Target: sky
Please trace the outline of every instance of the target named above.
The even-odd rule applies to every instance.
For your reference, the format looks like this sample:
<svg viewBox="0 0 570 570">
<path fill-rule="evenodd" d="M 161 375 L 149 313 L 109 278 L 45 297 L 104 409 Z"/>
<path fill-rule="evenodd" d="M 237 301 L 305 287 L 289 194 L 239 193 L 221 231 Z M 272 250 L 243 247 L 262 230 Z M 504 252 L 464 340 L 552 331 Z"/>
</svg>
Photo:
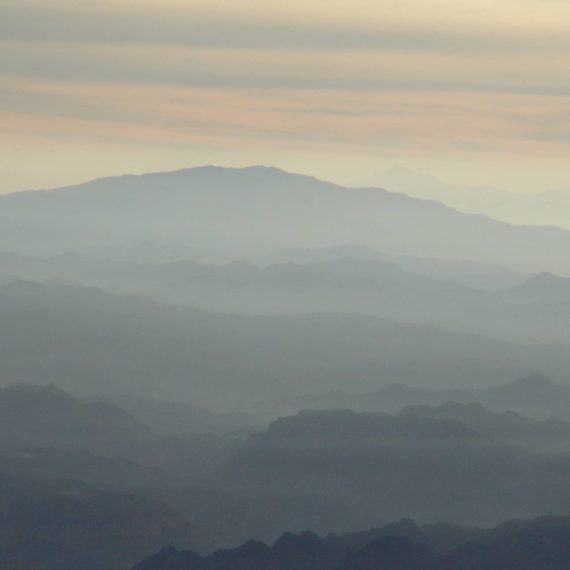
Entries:
<svg viewBox="0 0 570 570">
<path fill-rule="evenodd" d="M 165 170 L 209 164 L 232 166 L 267 164 L 351 185 L 398 163 L 453 183 L 493 186 L 524 193 L 569 187 L 570 105 L 570 2 L 566 0 L 350 0 L 290 0 L 278 3 L 259 0 L 0 0 L 0 193 L 33 188 L 55 187 L 107 175 Z"/>
</svg>

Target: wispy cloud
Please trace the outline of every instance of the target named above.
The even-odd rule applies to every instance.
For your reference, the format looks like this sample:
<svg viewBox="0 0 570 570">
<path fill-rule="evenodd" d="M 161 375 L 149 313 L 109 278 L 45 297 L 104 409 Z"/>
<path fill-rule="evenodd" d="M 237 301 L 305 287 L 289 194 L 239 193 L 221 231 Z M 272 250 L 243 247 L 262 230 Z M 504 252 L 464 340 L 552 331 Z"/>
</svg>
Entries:
<svg viewBox="0 0 570 570">
<path fill-rule="evenodd" d="M 570 96 L 570 80 L 566 72 L 566 57 L 550 58 L 548 66 L 543 65 L 544 59 L 536 54 L 521 59 L 505 54 L 491 58 L 476 56 L 395 53 L 387 54 L 344 52 L 295 53 L 275 51 L 190 49 L 160 46 L 116 46 L 85 44 L 71 47 L 65 44 L 0 43 L 0 62 L 6 76 L 23 76 L 110 83 L 137 83 L 161 85 L 166 84 L 216 87 L 355 90 L 387 91 L 392 90 L 431 91 L 471 91 Z"/>
<path fill-rule="evenodd" d="M 428 156 L 441 161 L 481 154 L 497 160 L 528 152 L 537 157 L 560 157 L 567 153 L 570 100 L 570 2 L 525 0 L 401 0 L 390 5 L 372 0 L 318 0 L 280 4 L 257 0 L 164 0 L 159 3 L 143 0 L 0 0 L 0 49 L 2 128 L 5 157 L 35 140 L 42 143 L 86 145 L 93 140 L 122 145 L 126 154 L 132 144 L 163 145 L 164 157 L 174 146 L 210 149 L 212 157 L 243 154 L 267 156 L 269 147 L 274 149 L 274 162 L 301 151 L 308 161 L 323 149 L 356 164 L 358 156 L 398 152 L 411 157 Z"/>
<path fill-rule="evenodd" d="M 198 10 L 168 11 L 157 5 L 156 9 L 138 9 L 134 6 L 95 4 L 88 6 L 75 2 L 55 4 L 43 2 L 11 2 L 3 10 L 0 22 L 0 38 L 7 41 L 58 43 L 161 45 L 175 45 L 187 47 L 233 49 L 259 49 L 301 51 L 388 51 L 482 54 L 493 54 L 498 52 L 527 53 L 570 52 L 567 30 L 561 29 L 545 29 L 538 26 L 520 28 L 516 26 L 499 27 L 491 20 L 484 25 L 462 20 L 451 25 L 446 19 L 432 22 L 389 20 L 372 15 L 368 22 L 313 20 L 285 20 L 275 17 L 252 18 L 246 9 L 238 14 L 211 13 Z"/>
</svg>

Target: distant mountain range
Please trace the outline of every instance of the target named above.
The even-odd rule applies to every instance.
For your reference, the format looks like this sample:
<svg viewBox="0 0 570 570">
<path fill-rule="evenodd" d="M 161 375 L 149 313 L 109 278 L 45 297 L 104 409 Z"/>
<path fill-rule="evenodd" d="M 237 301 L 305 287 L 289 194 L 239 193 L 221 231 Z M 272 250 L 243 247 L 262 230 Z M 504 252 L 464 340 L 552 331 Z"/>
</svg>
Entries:
<svg viewBox="0 0 570 570">
<path fill-rule="evenodd" d="M 257 541 L 251 541 L 237 548 L 221 550 L 204 557 L 192 551 L 179 551 L 169 546 L 135 566 L 134 570 L 378 570 L 567 570 L 570 553 L 570 519 L 563 517 L 545 517 L 529 521 L 512 521 L 490 530 L 468 530 L 446 524 L 419 526 L 408 520 L 366 532 L 327 536 L 323 539 L 309 531 L 298 535 L 289 533 L 282 535 L 272 547 Z"/>
<path fill-rule="evenodd" d="M 444 406 L 451 401 L 457 404 L 479 404 L 497 413 L 514 412 L 536 418 L 545 419 L 555 416 L 567 416 L 570 409 L 570 384 L 555 382 L 548 377 L 534 373 L 520 378 L 516 380 L 490 387 L 474 388 L 454 388 L 438 389 L 400 384 L 393 384 L 368 393 L 352 394 L 342 391 L 331 391 L 317 395 L 266 402 L 259 402 L 250 407 L 272 416 L 293 414 L 305 409 L 348 409 L 365 412 L 374 412 L 397 413 L 407 407 L 424 405 L 435 406 Z M 473 408 L 464 408 L 465 413 L 473 412 Z"/>
<path fill-rule="evenodd" d="M 159 549 L 163 544 L 173 540 L 185 542 L 190 530 L 185 520 L 172 509 L 151 500 L 125 493 L 93 487 L 79 482 L 61 479 L 39 481 L 20 476 L 14 477 L 1 473 L 0 478 L 0 567 L 4 570 L 102 570 L 124 570 Z"/>
<path fill-rule="evenodd" d="M 513 268 L 536 271 L 547 270 L 569 274 L 570 268 L 567 252 L 570 247 L 570 232 L 552 227 L 516 227 L 478 215 L 466 215 L 437 202 L 417 199 L 379 189 L 349 189 L 309 177 L 287 173 L 274 168 L 255 167 L 240 169 L 203 167 L 172 172 L 101 179 L 81 185 L 50 191 L 21 192 L 0 197 L 0 238 L 5 246 L 15 250 L 61 251 L 76 247 L 173 240 L 194 245 L 239 244 L 252 247 L 256 244 L 271 244 L 275 246 L 331 246 L 343 243 L 371 246 L 392 254 L 418 255 L 496 263 Z"/>
<path fill-rule="evenodd" d="M 71 493 L 78 486 L 99 498 L 84 507 L 84 526 L 75 526 L 83 545 L 90 528 L 100 528 L 102 518 L 121 515 L 105 506 L 108 494 L 115 494 L 148 510 L 163 509 L 157 520 L 168 521 L 162 532 L 141 520 L 153 549 L 176 539 L 203 552 L 243 541 L 249 537 L 271 541 L 286 529 L 298 532 L 306 527 L 321 532 L 362 528 L 405 515 L 424 521 L 447 520 L 490 524 L 509 516 L 532 516 L 565 508 L 569 500 L 566 482 L 570 472 L 568 456 L 570 423 L 558 420 L 537 421 L 514 413 L 494 413 L 478 404 L 448 403 L 434 407 L 423 405 L 406 408 L 396 414 L 358 413 L 347 410 L 310 411 L 277 420 L 248 438 L 247 433 L 205 434 L 156 434 L 115 405 L 86 403 L 53 386 L 16 385 L 0 390 L 0 411 L 9 405 L 11 415 L 5 418 L 5 425 L 21 434 L 0 443 L 0 472 L 11 481 L 34 481 L 41 489 L 54 482 Z M 66 542 L 65 535 L 52 535 L 44 553 L 48 569 L 62 559 L 55 549 Z M 164 420 L 156 422 L 158 403 L 122 400 L 136 413 L 143 412 L 161 427 Z M 519 383 L 538 394 L 548 391 L 549 382 L 523 378 Z M 43 518 L 35 523 L 25 519 L 30 528 L 43 529 Z M 15 512 L 0 509 L 8 525 Z M 37 501 L 47 500 L 44 490 Z M 6 553 L 0 544 L 0 561 Z M 176 416 L 177 409 L 166 407 Z M 30 516 L 38 515 L 35 506 Z"/>
<path fill-rule="evenodd" d="M 535 420 L 511 411 L 500 413 L 493 413 L 479 403 L 472 403 L 464 404 L 451 401 L 438 406 L 420 405 L 406 407 L 398 413 L 398 417 L 422 419 L 457 421 L 463 425 L 480 433 L 489 435 L 501 441 L 515 445 L 519 447 L 540 453 L 570 453 L 570 423 L 556 418 L 549 418 L 545 420 Z"/>
<path fill-rule="evenodd" d="M 364 533 L 344 534 L 347 530 L 373 527 L 408 516 L 422 524 L 445 520 L 464 525 L 495 525 L 506 518 L 570 512 L 570 349 L 570 231 L 554 227 L 514 226 L 479 215 L 464 214 L 440 203 L 373 188 L 347 188 L 272 168 L 205 168 L 103 179 L 68 188 L 0 196 L 0 568 L 8 570 L 125 570 L 154 552 L 139 568 L 223 570 L 511 570 L 560 570 L 552 563 L 568 555 L 568 520 L 559 518 L 509 524 L 492 531 L 467 530 L 447 524 L 425 527 L 407 521 Z M 294 534 L 306 529 L 335 535 Z"/>
<path fill-rule="evenodd" d="M 264 424 L 264 421 L 254 415 L 236 412 L 216 413 L 183 400 L 164 400 L 135 395 L 121 394 L 117 395 L 107 393 L 96 397 L 92 396 L 85 398 L 90 401 L 110 403 L 119 407 L 141 422 L 155 433 L 166 435 L 195 434 L 232 434 L 247 433 Z"/>
<path fill-rule="evenodd" d="M 0 389 L 0 471 L 51 476 L 58 471 L 53 458 L 57 457 L 62 470 L 66 470 L 69 477 L 85 480 L 95 484 L 110 483 L 124 485 L 135 475 L 139 483 L 156 481 L 157 476 L 200 476 L 231 456 L 253 430 L 253 422 L 262 427 L 264 423 L 252 417 L 238 414 L 216 414 L 182 404 L 176 405 L 148 399 L 104 396 L 85 402 L 52 385 L 17 384 Z M 163 419 L 168 414 L 170 422 Z M 110 400 L 118 401 L 122 407 Z"/>
<path fill-rule="evenodd" d="M 538 188 L 536 193 L 524 194 L 506 191 L 497 188 L 443 183 L 435 178 L 406 168 L 396 166 L 366 180 L 357 181 L 359 186 L 379 186 L 391 191 L 400 193 L 421 199 L 437 200 L 461 211 L 486 215 L 509 223 L 537 225 L 555 225 L 570 230 L 570 187 L 564 189 L 545 191 Z"/>
<path fill-rule="evenodd" d="M 352 245 L 340 245 L 336 246 L 310 248 L 304 247 L 284 247 L 252 256 L 255 261 L 264 266 L 280 263 L 313 264 L 345 259 L 387 263 L 398 266 L 403 270 L 440 280 L 483 289 L 499 289 L 512 287 L 524 280 L 526 275 L 505 268 L 495 264 L 456 259 L 447 259 L 440 257 L 433 257 L 405 255 L 391 255 L 371 247 Z M 185 258 L 194 258 L 193 255 L 187 254 Z"/>
<path fill-rule="evenodd" d="M 84 255 L 71 254 L 42 258 L 10 253 L 0 254 L 0 278 L 7 283 L 28 279 L 55 284 L 76 284 L 101 288 L 111 293 L 144 295 L 165 303 L 189 305 L 210 311 L 254 315 L 296 315 L 306 313 L 364 314 L 404 322 L 422 324 L 428 323 L 449 329 L 514 342 L 552 343 L 567 342 L 570 316 L 570 279 L 546 273 L 529 276 L 511 273 L 483 265 L 448 262 L 445 268 L 426 260 L 383 256 L 370 250 L 368 259 L 360 257 L 335 257 L 333 252 L 361 254 L 358 248 L 332 248 L 328 250 L 278 252 L 277 256 L 297 256 L 301 261 L 262 265 L 243 260 L 221 265 L 208 264 L 187 260 L 156 264 L 90 258 Z"/>
<path fill-rule="evenodd" d="M 339 513 L 331 530 L 359 525 L 366 526 L 378 520 L 387 520 L 408 516 L 424 522 L 451 520 L 465 524 L 496 524 L 506 517 L 526 517 L 548 512 L 565 512 L 570 506 L 570 495 L 564 481 L 570 474 L 569 438 L 570 424 L 556 420 L 542 422 L 517 416 L 492 414 L 484 409 L 450 404 L 434 409 L 423 407 L 409 408 L 397 414 L 357 413 L 349 410 L 305 411 L 293 416 L 278 419 L 265 431 L 254 434 L 229 464 L 221 468 L 220 476 L 227 487 L 267 494 L 300 494 L 337 506 Z"/>
<path fill-rule="evenodd" d="M 355 390 L 369 391 L 398 382 L 427 387 L 481 387 L 497 384 L 507 377 L 519 377 L 531 370 L 540 370 L 562 382 L 568 377 L 570 354 L 565 345 L 525 346 L 457 333 L 426 325 L 405 324 L 367 316 L 320 314 L 267 317 L 216 314 L 185 307 L 165 305 L 134 296 L 110 295 L 95 289 L 73 286 L 15 283 L 0 287 L 0 320 L 10 333 L 0 337 L 0 370 L 5 383 L 29 382 L 43 384 L 56 383 L 75 392 L 123 394 L 130 391 L 140 395 L 193 399 L 195 403 L 209 403 L 231 408 L 232 403 L 288 397 L 345 388 L 348 381 Z"/>
<path fill-rule="evenodd" d="M 0 389 L 0 444 L 13 446 L 26 445 L 64 446 L 81 449 L 111 446 L 119 439 L 129 440 L 147 436 L 149 432 L 147 426 L 137 420 L 118 407 L 106 402 L 83 403 L 55 386 L 36 386 L 25 384 L 18 384 Z"/>
<path fill-rule="evenodd" d="M 553 274 L 549 272 L 541 272 L 524 282 L 519 286 L 514 288 L 511 294 L 513 299 L 531 301 L 535 300 L 557 302 L 558 304 L 570 301 L 570 278 L 562 277 Z"/>
</svg>

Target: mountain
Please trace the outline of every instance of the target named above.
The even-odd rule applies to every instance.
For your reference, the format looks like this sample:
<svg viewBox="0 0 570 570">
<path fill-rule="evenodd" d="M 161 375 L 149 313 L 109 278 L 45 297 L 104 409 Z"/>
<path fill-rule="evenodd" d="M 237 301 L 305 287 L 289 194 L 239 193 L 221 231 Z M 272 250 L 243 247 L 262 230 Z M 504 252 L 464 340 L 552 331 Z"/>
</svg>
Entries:
<svg viewBox="0 0 570 570">
<path fill-rule="evenodd" d="M 157 434 L 225 434 L 233 432 L 249 432 L 255 427 L 262 425 L 263 421 L 251 414 L 235 412 L 216 413 L 185 401 L 164 401 L 159 399 L 132 395 L 115 395 L 107 394 L 96 398 L 113 403 L 129 413 L 133 417 L 142 422 Z"/>
<path fill-rule="evenodd" d="M 91 403 L 83 403 L 64 391 L 52 385 L 38 386 L 27 384 L 17 384 L 0 389 L 0 445 L 21 445 L 60 446 L 80 449 L 105 447 L 113 444 L 119 439 L 130 440 L 146 436 L 149 431 L 146 425 L 140 422 L 120 408 L 112 404 L 99 401 Z"/>
<path fill-rule="evenodd" d="M 447 259 L 439 257 L 434 257 L 403 255 L 392 255 L 370 247 L 344 244 L 335 246 L 307 248 L 303 247 L 282 247 L 263 253 L 259 252 L 253 256 L 255 261 L 264 266 L 282 263 L 312 264 L 335 261 L 341 259 L 350 259 L 363 261 L 388 263 L 396 265 L 405 271 L 444 281 L 463 285 L 469 287 L 494 290 L 512 287 L 521 283 L 526 275 L 515 272 L 494 264 L 456 259 Z"/>
<path fill-rule="evenodd" d="M 376 521 L 410 516 L 423 522 L 435 522 L 443 519 L 465 524 L 495 524 L 508 517 L 534 516 L 567 508 L 570 498 L 564 480 L 570 473 L 570 455 L 554 456 L 532 453 L 517 444 L 535 436 L 534 452 L 540 439 L 557 438 L 558 443 L 568 436 L 568 425 L 560 423 L 547 434 L 544 427 L 536 423 L 507 438 L 505 421 L 497 417 L 491 430 L 482 421 L 464 420 L 439 411 L 427 413 L 410 412 L 394 415 L 354 412 L 347 410 L 326 411 L 307 411 L 274 421 L 267 430 L 253 435 L 229 464 L 221 469 L 220 477 L 229 488 L 247 489 L 268 494 L 300 494 L 339 507 L 340 514 L 327 530 L 338 530 L 354 524 L 369 525 Z"/>
<path fill-rule="evenodd" d="M 80 483 L 102 497 L 117 495 L 117 507 L 124 496 L 131 497 L 135 505 L 156 504 L 158 525 L 163 525 L 159 510 L 174 513 L 184 509 L 185 527 L 191 528 L 195 548 L 221 547 L 233 539 L 238 518 L 249 508 L 257 518 L 267 514 L 266 505 L 255 503 L 255 498 L 228 494 L 224 489 L 212 490 L 208 488 L 208 478 L 235 455 L 250 431 L 244 430 L 226 432 L 237 418 L 224 416 L 225 428 L 218 424 L 216 414 L 190 418 L 184 424 L 183 411 L 192 407 L 182 405 L 168 409 L 174 417 L 163 433 L 153 432 L 117 406 L 99 400 L 84 402 L 53 386 L 16 385 L 0 390 L 0 422 L 3 432 L 0 442 L 0 473 L 15 482 L 29 481 L 48 486 L 58 483 L 73 482 L 70 492 Z M 88 524 L 92 517 L 108 517 L 108 525 L 117 524 L 122 520 L 133 527 L 122 535 L 135 544 L 145 536 L 145 529 L 131 523 L 120 509 L 113 511 L 93 499 L 93 514 L 86 504 L 81 515 Z M 63 508 L 69 516 L 69 533 L 77 532 L 85 556 L 89 555 L 89 545 L 85 544 L 84 530 L 80 523 L 73 527 L 74 508 L 58 501 L 44 507 L 54 510 L 54 517 Z M 168 427 L 196 428 L 217 424 L 220 433 L 190 433 L 183 431 L 173 433 Z M 35 528 L 27 521 L 30 533 L 47 532 L 41 525 L 45 518 L 39 510 L 29 515 L 42 519 Z M 153 402 L 150 417 L 156 419 L 155 409 L 165 414 L 168 406 Z M 217 518 L 219 531 L 214 542 L 207 529 Z M 30 570 L 45 566 L 25 560 L 20 568 Z M 0 482 L 0 516 L 6 523 L 15 522 L 2 511 L 2 499 Z M 166 526 L 160 540 L 177 538 Z M 166 422 L 160 416 L 150 425 L 164 427 Z M 282 499 L 270 497 L 276 508 L 283 504 Z M 297 512 L 312 508 L 306 504 L 297 506 Z M 0 568 L 9 567 L 2 564 L 2 541 L 0 541 Z M 115 543 L 107 537 L 100 537 L 111 545 Z M 264 527 L 272 528 L 265 518 Z M 141 524 L 147 524 L 141 512 Z M 220 516 L 229 521 L 222 525 Z"/>
<path fill-rule="evenodd" d="M 445 183 L 432 176 L 401 166 L 394 166 L 374 176 L 359 181 L 355 186 L 381 187 L 393 192 L 404 194 L 414 198 L 440 201 L 452 207 L 466 212 L 486 214 L 492 216 L 493 208 L 510 200 L 511 204 L 515 203 L 519 195 L 494 187 L 486 186 L 474 186 Z"/>
<path fill-rule="evenodd" d="M 311 533 L 307 532 L 300 535 L 285 534 L 271 548 L 261 542 L 251 540 L 238 548 L 218 551 L 207 557 L 203 557 L 192 551 L 178 551 L 173 547 L 166 547 L 155 555 L 135 566 L 132 570 L 209 570 L 242 568 L 249 570 L 265 569 L 286 570 L 316 570 L 333 568 L 349 551 L 348 545 L 339 538 L 334 537 L 322 539 Z"/>
<path fill-rule="evenodd" d="M 486 215 L 509 223 L 537 225 L 554 225 L 565 228 L 570 228 L 570 218 L 568 214 L 570 207 L 570 188 L 526 194 L 511 192 L 492 187 L 472 186 L 445 183 L 433 177 L 413 171 L 404 167 L 393 167 L 358 184 L 368 186 L 378 186 L 416 198 L 437 200 L 461 211 Z"/>
<path fill-rule="evenodd" d="M 407 407 L 420 405 L 441 406 L 449 402 L 461 404 L 479 404 L 492 411 L 499 413 L 514 412 L 535 418 L 547 419 L 552 416 L 562 414 L 570 407 L 570 384 L 556 382 L 544 375 L 535 373 L 525 375 L 513 381 L 498 385 L 478 388 L 452 388 L 438 389 L 400 384 L 393 384 L 368 393 L 351 394 L 338 390 L 310 396 L 254 404 L 250 407 L 274 415 L 296 413 L 303 409 L 335 409 L 344 408 L 360 411 L 396 413 Z"/>
<path fill-rule="evenodd" d="M 566 453 L 570 452 L 570 423 L 558 419 L 536 420 L 511 411 L 499 413 L 490 411 L 482 405 L 477 403 L 464 404 L 453 402 L 448 402 L 439 406 L 418 405 L 406 407 L 398 414 L 404 417 L 456 421 L 467 427 L 501 440 L 539 453 L 550 452 Z"/>
<path fill-rule="evenodd" d="M 243 437 L 190 434 L 171 435 L 145 434 L 139 436 L 117 433 L 113 447 L 99 448 L 99 453 L 83 451 L 65 433 L 57 440 L 57 431 L 50 431 L 52 447 L 34 446 L 34 431 L 28 428 L 26 446 L 18 447 L 15 441 L 0 445 L 0 470 L 14 479 L 79 480 L 120 495 L 128 494 L 152 500 L 180 511 L 191 526 L 192 544 L 202 552 L 241 542 L 249 536 L 270 541 L 288 528 L 296 532 L 309 526 L 320 532 L 371 525 L 408 511 L 427 521 L 437 511 L 459 521 L 464 517 L 493 517 L 536 514 L 556 501 L 564 505 L 568 459 L 545 457 L 518 451 L 506 443 L 538 452 L 557 441 L 562 449 L 569 427 L 563 422 L 537 422 L 512 414 L 493 414 L 479 407 L 454 405 L 433 409 L 409 409 L 397 415 L 359 414 L 350 411 L 306 412 L 295 418 L 282 418 L 243 444 Z M 34 403 L 35 415 L 28 414 L 27 421 L 41 425 L 54 407 L 64 401 L 77 406 L 77 399 L 53 387 L 17 386 L 1 391 Z M 453 495 L 467 489 L 475 498 L 476 505 L 465 499 L 458 503 L 466 510 L 459 512 L 443 495 L 427 511 L 425 501 L 444 484 L 454 505 Z M 413 475 L 419 470 L 426 476 L 421 486 Z M 477 478 L 482 477 L 486 492 L 478 487 Z M 539 481 L 546 482 L 548 491 L 540 490 Z M 68 423 L 68 431 L 74 431 L 74 423 Z"/>
<path fill-rule="evenodd" d="M 537 301 L 561 303 L 570 301 L 570 278 L 561 277 L 546 271 L 533 276 L 510 291 L 510 296 L 516 300 Z"/>
<path fill-rule="evenodd" d="M 570 356 L 565 346 L 526 346 L 500 342 L 423 325 L 414 325 L 358 315 L 317 314 L 276 317 L 250 317 L 210 313 L 185 307 L 165 305 L 133 296 L 110 295 L 90 288 L 17 283 L 0 287 L 0 318 L 10 334 L 0 337 L 0 372 L 5 383 L 56 384 L 77 393 L 129 393 L 161 398 L 184 398 L 198 404 L 216 404 L 224 409 L 233 402 L 292 397 L 345 387 L 348 378 L 355 390 L 370 391 L 381 385 L 412 380 L 418 386 L 479 386 L 496 384 L 506 374 L 513 377 L 522 376 L 528 369 L 540 369 L 555 377 L 564 378 L 570 368 Z"/>
<path fill-rule="evenodd" d="M 197 245 L 244 244 L 273 244 L 277 246 L 318 246 L 354 243 L 378 248 L 389 253 L 428 256 L 489 262 L 513 268 L 570 272 L 566 253 L 570 245 L 570 233 L 553 227 L 535 227 L 513 226 L 478 215 L 463 214 L 437 202 L 420 200 L 378 189 L 349 189 L 309 177 L 287 173 L 274 168 L 255 167 L 240 169 L 203 167 L 172 172 L 101 179 L 81 185 L 49 191 L 21 192 L 0 197 L 0 238 L 7 248 L 25 250 L 71 250 L 70 244 L 98 246 L 151 241 L 175 241 Z"/>
<path fill-rule="evenodd" d="M 99 489 L 73 481 L 37 481 L 0 474 L 0 566 L 6 570 L 75 570 L 79 568 L 83 570 L 125 570 L 144 557 L 149 555 L 166 542 L 179 541 L 189 544 L 185 538 L 189 531 L 186 521 L 174 511 L 155 502 L 128 494 Z"/>
<path fill-rule="evenodd" d="M 565 517 L 545 517 L 528 521 L 513 521 L 488 530 L 464 529 L 443 524 L 424 527 L 407 520 L 368 532 L 326 536 L 322 538 L 308 531 L 298 535 L 290 533 L 284 534 L 271 546 L 259 542 L 251 541 L 235 549 L 218 551 L 205 558 L 191 551 L 181 551 L 169 546 L 135 566 L 133 570 L 341 570 L 567 570 L 570 553 L 570 520 Z"/>
<path fill-rule="evenodd" d="M 455 283 L 470 287 L 494 290 L 506 289 L 522 283 L 527 276 L 493 264 L 435 257 L 390 255 L 373 248 L 348 244 L 326 247 L 269 247 L 261 245 L 257 248 L 236 249 L 233 243 L 218 247 L 185 246 L 178 243 L 143 242 L 135 245 L 123 245 L 103 247 L 79 248 L 75 252 L 38 256 L 6 251 L 0 252 L 0 269 L 5 279 L 16 276 L 32 280 L 43 280 L 67 275 L 81 280 L 106 274 L 106 270 L 113 270 L 123 274 L 127 271 L 150 270 L 152 266 L 168 266 L 177 262 L 193 261 L 200 265 L 226 265 L 247 259 L 262 267 L 289 263 L 303 265 L 328 262 L 344 259 L 388 263 L 399 266 L 403 270 L 447 282 Z"/>
<path fill-rule="evenodd" d="M 204 476 L 228 459 L 252 431 L 250 424 L 245 430 L 245 416 L 229 414 L 215 414 L 183 404 L 171 405 L 147 399 L 102 397 L 85 402 L 54 386 L 19 384 L 0 389 L 0 470 L 28 476 L 38 472 L 52 478 L 69 476 L 98 484 L 102 483 L 124 486 L 135 477 L 141 482 L 156 482 L 158 475 L 168 475 L 192 477 Z M 129 413 L 114 403 L 117 399 L 135 412 Z M 137 417 L 151 420 L 150 426 Z M 219 433 L 209 433 L 215 427 Z"/>
<path fill-rule="evenodd" d="M 430 262 L 405 258 L 367 259 L 344 257 L 308 262 L 309 252 L 305 251 L 305 263 L 287 262 L 271 265 L 259 265 L 243 260 L 221 265 L 213 265 L 187 260 L 158 264 L 148 264 L 91 258 L 70 254 L 44 259 L 5 253 L 0 255 L 0 276 L 18 275 L 23 279 L 55 284 L 75 284 L 101 288 L 111 293 L 144 295 L 165 303 L 189 305 L 210 311 L 257 315 L 317 313 L 358 313 L 411 323 L 429 323 L 449 329 L 510 341 L 539 343 L 568 341 L 566 318 L 570 318 L 570 299 L 565 278 L 550 275 L 551 286 L 541 294 L 530 284 L 535 280 L 515 274 L 500 273 L 483 265 L 450 263 L 432 271 L 434 276 L 427 275 Z M 483 290 L 460 282 L 475 283 L 487 288 Z M 505 287 L 509 281 L 516 282 L 516 287 Z M 479 275 L 479 280 L 468 275 Z"/>
</svg>

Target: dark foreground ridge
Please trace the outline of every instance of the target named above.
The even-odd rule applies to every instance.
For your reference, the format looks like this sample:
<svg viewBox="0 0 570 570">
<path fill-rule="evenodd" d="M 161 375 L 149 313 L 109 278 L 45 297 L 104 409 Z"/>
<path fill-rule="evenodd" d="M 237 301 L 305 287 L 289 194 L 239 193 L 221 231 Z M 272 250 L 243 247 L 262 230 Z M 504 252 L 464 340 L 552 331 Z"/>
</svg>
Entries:
<svg viewBox="0 0 570 570">
<path fill-rule="evenodd" d="M 285 534 L 271 547 L 261 542 L 251 541 L 235 549 L 218 551 L 205 557 L 191 551 L 179 551 L 170 546 L 135 566 L 132 570 L 568 570 L 570 566 L 570 517 L 545 517 L 529 521 L 515 521 L 506 523 L 492 530 L 466 530 L 452 525 L 440 524 L 424 527 L 405 521 L 367 532 L 342 535 L 330 535 L 324 538 L 308 532 L 299 535 Z"/>
</svg>

